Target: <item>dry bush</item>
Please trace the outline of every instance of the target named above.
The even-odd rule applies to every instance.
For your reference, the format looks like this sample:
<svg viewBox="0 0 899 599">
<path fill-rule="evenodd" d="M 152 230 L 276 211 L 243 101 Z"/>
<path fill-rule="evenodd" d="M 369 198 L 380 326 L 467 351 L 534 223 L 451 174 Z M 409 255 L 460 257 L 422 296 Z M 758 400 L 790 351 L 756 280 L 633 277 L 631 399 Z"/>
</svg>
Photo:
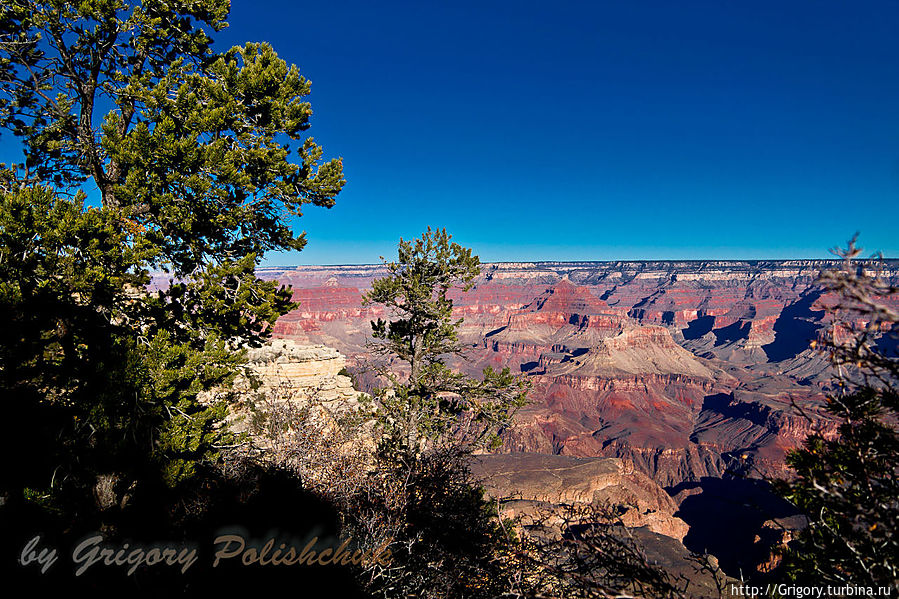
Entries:
<svg viewBox="0 0 899 599">
<path fill-rule="evenodd" d="M 511 533 L 521 537 L 520 553 L 527 575 L 520 581 L 519 596 L 524 597 L 590 599 L 620 597 L 639 597 L 669 599 L 694 596 L 721 597 L 724 593 L 727 580 L 712 556 L 691 555 L 686 565 L 708 581 L 706 588 L 698 589 L 689 576 L 669 573 L 664 566 L 651 558 L 641 542 L 628 527 L 624 526 L 621 516 L 629 507 L 604 503 L 587 504 L 536 505 L 529 514 L 517 517 L 515 524 L 507 523 Z"/>
</svg>

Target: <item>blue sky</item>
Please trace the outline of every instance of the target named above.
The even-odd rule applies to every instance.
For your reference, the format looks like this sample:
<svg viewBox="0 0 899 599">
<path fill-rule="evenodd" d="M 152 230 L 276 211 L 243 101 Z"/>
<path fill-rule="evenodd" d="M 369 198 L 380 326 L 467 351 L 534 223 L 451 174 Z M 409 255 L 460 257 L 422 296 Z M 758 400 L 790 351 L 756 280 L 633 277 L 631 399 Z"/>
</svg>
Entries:
<svg viewBox="0 0 899 599">
<path fill-rule="evenodd" d="M 843 243 L 858 230 L 863 247 L 899 257 L 899 2 L 696 2 L 692 1 L 548 2 L 314 2 L 233 0 L 229 28 L 217 35 L 221 49 L 247 41 L 267 41 L 312 81 L 313 134 L 329 156 L 343 156 L 348 183 L 332 210 L 310 207 L 295 225 L 307 232 L 309 243 L 303 253 L 268 256 L 269 265 L 370 263 L 394 254 L 397 239 L 418 236 L 427 226 L 444 227 L 485 261 L 828 257 L 827 248 Z"/>
<path fill-rule="evenodd" d="M 827 250 L 860 230 L 863 247 L 899 257 L 899 2 L 496 2 L 346 2 L 342 3 L 234 2 L 228 30 L 220 38 L 225 46 L 245 40 L 267 40 L 312 81 L 313 134 L 329 155 L 343 156 L 348 183 L 333 210 L 310 208 L 297 225 L 308 232 L 309 245 L 301 254 L 269 257 L 270 264 L 371 262 L 392 254 L 398 237 L 415 237 L 429 225 L 444 227 L 484 260 L 829 257 Z"/>
</svg>

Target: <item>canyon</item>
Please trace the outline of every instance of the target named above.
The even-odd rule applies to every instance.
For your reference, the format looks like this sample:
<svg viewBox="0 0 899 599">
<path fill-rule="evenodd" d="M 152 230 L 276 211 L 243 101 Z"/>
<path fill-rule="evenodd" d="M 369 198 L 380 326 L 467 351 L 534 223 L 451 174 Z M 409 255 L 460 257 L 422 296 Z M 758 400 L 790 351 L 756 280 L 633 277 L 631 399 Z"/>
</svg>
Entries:
<svg viewBox="0 0 899 599">
<path fill-rule="evenodd" d="M 452 294 L 455 315 L 463 320 L 461 335 L 468 352 L 455 366 L 474 373 L 486 366 L 507 367 L 533 381 L 530 404 L 518 413 L 516 426 L 506 434 L 505 450 L 589 457 L 601 456 L 626 459 L 667 488 L 727 472 L 782 475 L 784 454 L 812 431 L 829 427 L 821 402 L 832 384 L 826 356 L 811 346 L 833 323 L 816 280 L 822 269 L 839 267 L 836 261 L 563 262 L 486 264 L 472 291 Z M 259 276 L 291 285 L 298 308 L 278 321 L 274 336 L 303 343 L 332 346 L 346 356 L 348 369 L 364 384 L 371 357 L 366 347 L 372 319 L 386 316 L 380 306 L 363 306 L 362 294 L 385 270 L 380 266 L 308 266 L 261 269 Z M 895 282 L 899 277 L 899 260 L 885 261 L 884 276 Z"/>
<path fill-rule="evenodd" d="M 828 361 L 816 345 L 828 330 L 862 328 L 865 322 L 838 322 L 829 307 L 836 299 L 823 292 L 817 282 L 821 270 L 841 267 L 839 260 L 796 260 L 788 261 L 546 262 L 485 264 L 471 291 L 451 293 L 466 353 L 453 366 L 473 374 L 487 366 L 508 368 L 531 381 L 530 403 L 518 412 L 514 426 L 505 432 L 502 453 L 614 459 L 615 467 L 647 477 L 666 490 L 676 507 L 664 510 L 667 518 L 680 517 L 690 526 L 683 542 L 700 550 L 722 545 L 717 555 L 727 561 L 727 541 L 705 518 L 711 512 L 740 511 L 739 534 L 751 540 L 766 521 L 789 516 L 789 509 L 766 494 L 759 479 L 790 476 L 783 458 L 812 431 L 833 434 L 836 428 L 824 409 L 824 400 L 833 383 Z M 386 270 L 378 265 L 259 268 L 258 276 L 291 286 L 297 308 L 277 321 L 274 337 L 309 345 L 320 344 L 338 349 L 362 391 L 373 384 L 369 321 L 386 316 L 381 306 L 363 304 L 363 294 Z M 882 268 L 882 277 L 899 284 L 899 260 L 862 263 L 858 268 Z M 751 566 L 732 554 L 730 570 Z"/>
</svg>

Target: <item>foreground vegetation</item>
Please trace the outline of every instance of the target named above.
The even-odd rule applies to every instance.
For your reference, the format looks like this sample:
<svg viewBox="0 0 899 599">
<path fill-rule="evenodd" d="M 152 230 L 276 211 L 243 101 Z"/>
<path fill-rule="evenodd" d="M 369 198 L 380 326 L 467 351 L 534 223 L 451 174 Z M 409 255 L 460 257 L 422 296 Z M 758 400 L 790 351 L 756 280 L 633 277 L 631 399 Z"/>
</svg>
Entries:
<svg viewBox="0 0 899 599">
<path fill-rule="evenodd" d="M 17 553 L 35 531 L 62 547 L 92 530 L 120 538 L 185 540 L 202 531 L 207 534 L 233 510 L 244 512 L 247 527 L 255 516 L 248 507 L 285 484 L 285 474 L 251 464 L 228 464 L 226 452 L 240 441 L 220 425 L 229 395 L 210 391 L 227 389 L 243 364 L 245 349 L 265 343 L 277 318 L 291 309 L 290 291 L 254 276 L 265 251 L 303 248 L 304 238 L 293 233 L 286 217 L 300 214 L 304 204 L 330 207 L 344 184 L 340 159 L 322 160 L 323 149 L 304 134 L 310 125 L 309 83 L 266 44 L 249 44 L 219 53 L 212 48 L 212 35 L 226 25 L 229 3 L 216 0 L 132 3 L 100 0 L 72 3 L 11 0 L 0 5 L 0 124 L 21 143 L 23 158 L 0 168 L 0 383 L 6 417 L 14 424 L 3 437 L 3 456 L 14 456 L 0 478 L 3 501 L 4 568 L 16 564 Z M 158 289 L 150 284 L 150 271 L 169 273 L 169 282 Z M 285 497 L 304 497 L 293 480 Z M 297 521 L 281 508 L 284 524 Z M 137 574 L 137 586 L 153 584 Z"/>
</svg>

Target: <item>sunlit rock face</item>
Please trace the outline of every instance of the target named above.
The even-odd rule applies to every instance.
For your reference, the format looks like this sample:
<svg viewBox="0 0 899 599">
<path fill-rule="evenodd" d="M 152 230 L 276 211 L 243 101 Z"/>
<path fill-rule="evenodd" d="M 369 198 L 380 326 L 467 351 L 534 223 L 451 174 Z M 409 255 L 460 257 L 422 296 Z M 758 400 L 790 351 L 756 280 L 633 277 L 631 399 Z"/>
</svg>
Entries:
<svg viewBox="0 0 899 599">
<path fill-rule="evenodd" d="M 287 385 L 298 388 L 310 388 L 337 378 L 346 365 L 345 357 L 336 349 L 322 345 L 300 345 L 290 340 L 276 339 L 271 344 L 256 348 L 249 349 L 247 357 L 250 367 L 262 380 L 265 385 Z M 346 376 L 341 377 L 350 380 Z"/>
<path fill-rule="evenodd" d="M 688 532 L 687 524 L 673 515 L 677 508 L 676 502 L 645 474 L 630 467 L 621 460 L 612 458 L 577 458 L 543 454 L 513 453 L 507 454 L 476 456 L 472 466 L 473 473 L 482 479 L 488 493 L 496 499 L 504 500 L 504 512 L 507 517 L 522 516 L 534 516 L 541 506 L 550 509 L 563 504 L 593 504 L 618 507 L 621 524 L 631 528 L 646 527 L 653 532 L 681 540 Z"/>
<path fill-rule="evenodd" d="M 253 427 L 254 417 L 277 410 L 287 411 L 282 415 L 287 419 L 297 417 L 297 410 L 312 408 L 321 413 L 328 413 L 332 416 L 357 405 L 361 393 L 354 388 L 352 379 L 345 374 L 346 358 L 334 348 L 323 345 L 303 345 L 287 339 L 276 339 L 263 347 L 247 349 L 247 373 L 238 377 L 234 384 L 237 399 L 231 403 L 227 421 L 235 432 L 258 432 Z"/>
<path fill-rule="evenodd" d="M 582 457 L 618 457 L 666 487 L 728 472 L 782 474 L 784 454 L 813 429 L 830 430 L 820 404 L 832 381 L 826 360 L 810 343 L 834 326 L 824 307 L 835 299 L 822 294 L 814 282 L 822 269 L 839 266 L 833 261 L 796 260 L 790 261 L 567 262 L 486 264 L 472 291 L 453 294 L 455 316 L 464 319 L 460 334 L 469 351 L 455 366 L 474 373 L 486 366 L 507 367 L 533 381 L 531 403 L 519 412 L 515 429 L 506 432 L 504 451 L 532 452 Z M 375 384 L 367 369 L 373 357 L 367 344 L 371 320 L 385 315 L 379 306 L 363 306 L 362 297 L 374 279 L 387 273 L 381 265 L 261 269 L 260 276 L 291 285 L 299 308 L 277 321 L 275 336 L 305 344 L 322 344 L 339 349 L 361 386 Z M 885 261 L 885 276 L 899 284 L 899 261 Z M 836 332 L 844 336 L 866 323 L 850 323 Z"/>
</svg>

